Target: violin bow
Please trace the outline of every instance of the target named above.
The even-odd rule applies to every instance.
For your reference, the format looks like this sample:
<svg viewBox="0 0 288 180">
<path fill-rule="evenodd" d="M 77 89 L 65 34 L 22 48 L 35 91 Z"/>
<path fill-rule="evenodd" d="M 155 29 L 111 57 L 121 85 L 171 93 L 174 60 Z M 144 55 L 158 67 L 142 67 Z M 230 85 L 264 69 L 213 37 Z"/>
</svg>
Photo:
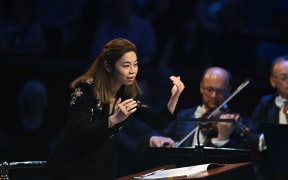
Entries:
<svg viewBox="0 0 288 180">
<path fill-rule="evenodd" d="M 245 81 L 241 83 L 233 93 L 221 104 L 208 115 L 210 116 L 207 116 L 207 119 L 211 119 L 211 117 L 213 117 L 215 115 L 219 114 L 221 108 L 226 104 L 236 95 L 250 83 L 250 79 L 246 79 Z M 188 138 L 196 131 L 197 127 L 194 128 L 183 138 L 179 141 L 175 142 L 175 146 L 176 148 L 178 147 Z"/>
<path fill-rule="evenodd" d="M 248 79 L 246 80 L 238 86 L 236 90 L 221 104 L 210 113 L 208 117 L 207 115 L 207 119 L 209 119 L 215 115 L 219 114 L 221 108 L 226 104 L 236 95 L 250 83 L 250 79 Z"/>
</svg>

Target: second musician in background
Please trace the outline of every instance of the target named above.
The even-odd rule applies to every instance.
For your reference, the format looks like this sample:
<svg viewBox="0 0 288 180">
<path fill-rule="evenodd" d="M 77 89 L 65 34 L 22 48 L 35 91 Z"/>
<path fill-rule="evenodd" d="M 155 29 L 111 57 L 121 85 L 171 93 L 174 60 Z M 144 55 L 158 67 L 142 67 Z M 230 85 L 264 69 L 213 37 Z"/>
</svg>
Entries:
<svg viewBox="0 0 288 180">
<path fill-rule="evenodd" d="M 213 147 L 238 148 L 242 149 L 246 148 L 246 136 L 239 132 L 239 128 L 234 123 L 224 122 L 218 122 L 213 125 L 214 126 L 211 131 L 206 128 L 201 129 L 199 135 L 199 141 L 198 143 L 196 133 L 199 127 L 197 122 L 189 122 L 191 121 L 184 122 L 174 121 L 164 131 L 154 131 L 151 136 L 144 140 L 144 146 L 157 147 L 175 147 L 175 142 L 178 141 L 190 132 L 194 128 L 196 128 L 194 133 L 179 146 L 188 146 L 193 147 L 200 142 L 201 145 Z M 232 79 L 230 72 L 225 69 L 221 67 L 210 67 L 203 72 L 202 78 L 200 84 L 200 92 L 202 96 L 202 105 L 201 105 L 181 110 L 177 115 L 178 118 L 200 118 L 208 112 L 211 112 L 225 101 L 229 97 L 231 93 Z M 240 121 L 240 114 L 236 115 L 232 113 L 225 113 L 216 118 L 225 119 L 235 119 L 236 121 Z M 228 108 L 226 103 L 223 108 Z"/>
</svg>

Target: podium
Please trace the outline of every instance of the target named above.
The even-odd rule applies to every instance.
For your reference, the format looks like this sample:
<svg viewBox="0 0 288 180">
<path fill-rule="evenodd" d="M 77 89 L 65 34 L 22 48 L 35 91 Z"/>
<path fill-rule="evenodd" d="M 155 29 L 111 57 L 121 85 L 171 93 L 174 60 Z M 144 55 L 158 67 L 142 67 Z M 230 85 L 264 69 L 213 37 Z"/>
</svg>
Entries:
<svg viewBox="0 0 288 180">
<path fill-rule="evenodd" d="M 169 164 L 174 164 L 178 167 L 188 166 L 201 164 L 212 163 L 228 164 L 246 162 L 251 162 L 251 150 L 243 149 L 221 148 L 206 147 L 198 148 L 185 147 L 173 148 L 156 148 L 150 147 L 144 150 L 152 166 L 150 167 L 155 167 L 164 165 Z"/>
<path fill-rule="evenodd" d="M 255 180 L 256 178 L 254 173 L 253 164 L 250 162 L 244 162 L 240 163 L 226 164 L 225 165 L 211 169 L 206 172 L 200 173 L 197 177 L 189 178 L 183 178 L 179 180 L 186 180 L 189 179 L 189 180 L 202 179 L 217 180 L 221 179 L 226 180 L 224 179 L 242 180 L 247 179 L 251 180 Z M 159 166 L 159 167 L 148 170 L 130 175 L 123 177 L 118 178 L 115 180 L 133 180 L 133 177 L 140 176 L 156 170 L 163 169 L 169 169 L 177 167 L 174 165 L 165 165 L 163 166 Z M 178 177 L 177 180 L 178 180 L 180 179 Z M 172 179 L 174 178 L 169 178 Z"/>
</svg>

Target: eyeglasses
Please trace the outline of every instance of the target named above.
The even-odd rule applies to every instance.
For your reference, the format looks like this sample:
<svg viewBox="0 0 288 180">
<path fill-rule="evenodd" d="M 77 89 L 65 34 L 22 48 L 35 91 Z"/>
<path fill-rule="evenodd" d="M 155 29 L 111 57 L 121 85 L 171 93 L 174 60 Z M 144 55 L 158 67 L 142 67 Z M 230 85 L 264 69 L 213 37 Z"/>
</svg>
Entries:
<svg viewBox="0 0 288 180">
<path fill-rule="evenodd" d="M 218 94 L 222 95 L 226 93 L 227 93 L 227 89 L 219 88 L 207 87 L 203 87 L 204 91 L 208 94 L 212 94 L 210 93 L 216 92 L 216 94 Z"/>
<path fill-rule="evenodd" d="M 272 75 L 272 77 L 281 81 L 286 81 L 288 78 L 288 74 L 279 74 L 281 75 L 277 76 Z"/>
</svg>

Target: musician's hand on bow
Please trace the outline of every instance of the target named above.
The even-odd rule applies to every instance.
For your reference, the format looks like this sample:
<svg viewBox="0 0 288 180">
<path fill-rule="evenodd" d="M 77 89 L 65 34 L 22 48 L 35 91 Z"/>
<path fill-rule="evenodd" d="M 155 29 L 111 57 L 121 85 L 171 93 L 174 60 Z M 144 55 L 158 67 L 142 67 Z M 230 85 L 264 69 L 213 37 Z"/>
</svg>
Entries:
<svg viewBox="0 0 288 180">
<path fill-rule="evenodd" d="M 168 137 L 158 136 L 152 136 L 150 139 L 150 146 L 153 147 L 175 147 L 175 143 L 173 139 L 172 141 L 172 139 Z"/>
</svg>

